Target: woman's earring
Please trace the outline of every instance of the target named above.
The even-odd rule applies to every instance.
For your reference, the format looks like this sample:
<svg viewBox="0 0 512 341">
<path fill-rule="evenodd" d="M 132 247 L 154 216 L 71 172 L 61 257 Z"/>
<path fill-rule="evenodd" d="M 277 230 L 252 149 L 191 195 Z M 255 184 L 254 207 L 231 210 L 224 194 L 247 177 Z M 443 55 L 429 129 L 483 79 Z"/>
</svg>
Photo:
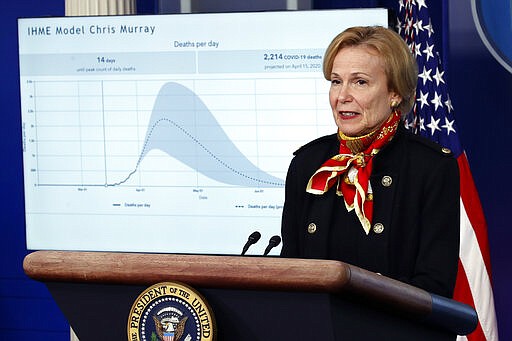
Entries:
<svg viewBox="0 0 512 341">
<path fill-rule="evenodd" d="M 392 100 L 390 104 L 390 106 L 392 109 L 396 109 L 399 105 L 400 104 L 399 101 L 396 100 Z"/>
</svg>

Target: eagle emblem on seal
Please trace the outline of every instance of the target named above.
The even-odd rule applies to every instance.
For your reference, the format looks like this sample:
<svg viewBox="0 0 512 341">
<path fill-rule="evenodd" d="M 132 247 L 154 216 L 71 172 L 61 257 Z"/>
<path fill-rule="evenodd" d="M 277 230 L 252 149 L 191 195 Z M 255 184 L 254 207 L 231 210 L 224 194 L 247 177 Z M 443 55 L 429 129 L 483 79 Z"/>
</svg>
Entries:
<svg viewBox="0 0 512 341">
<path fill-rule="evenodd" d="M 155 324 L 156 330 L 158 337 L 161 341 L 179 341 L 184 333 L 186 321 L 187 321 L 188 317 L 186 316 L 180 320 L 176 317 L 165 317 L 160 320 L 157 316 L 153 315 L 153 319 Z"/>
</svg>

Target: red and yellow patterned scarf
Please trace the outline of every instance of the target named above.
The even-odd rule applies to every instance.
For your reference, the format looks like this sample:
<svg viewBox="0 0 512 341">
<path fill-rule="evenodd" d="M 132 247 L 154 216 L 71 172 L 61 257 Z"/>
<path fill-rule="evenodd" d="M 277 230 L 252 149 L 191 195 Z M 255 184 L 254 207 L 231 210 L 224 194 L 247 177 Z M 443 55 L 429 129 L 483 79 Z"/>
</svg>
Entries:
<svg viewBox="0 0 512 341">
<path fill-rule="evenodd" d="M 313 174 L 308 183 L 306 191 L 313 194 L 321 195 L 325 193 L 336 183 L 336 194 L 344 197 L 345 205 L 348 211 L 354 210 L 366 234 L 369 234 L 373 213 L 373 196 L 369 180 L 372 170 L 373 156 L 379 152 L 381 148 L 389 142 L 395 134 L 400 120 L 400 113 L 395 110 L 384 124 L 377 130 L 362 137 L 350 138 L 339 132 L 340 143 L 339 153 L 328 160 Z"/>
</svg>

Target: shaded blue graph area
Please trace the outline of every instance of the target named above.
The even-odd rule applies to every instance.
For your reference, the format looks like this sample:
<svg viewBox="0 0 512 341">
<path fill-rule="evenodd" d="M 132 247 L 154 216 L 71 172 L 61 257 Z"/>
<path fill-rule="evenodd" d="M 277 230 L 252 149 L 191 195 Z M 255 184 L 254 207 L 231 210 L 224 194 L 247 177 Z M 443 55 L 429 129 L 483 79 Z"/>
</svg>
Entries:
<svg viewBox="0 0 512 341">
<path fill-rule="evenodd" d="M 202 101 L 194 92 L 178 83 L 168 82 L 160 90 L 154 105 L 141 153 L 134 171 L 123 181 L 117 184 L 125 183 L 137 170 L 144 157 L 152 150 L 160 150 L 207 177 L 224 184 L 247 187 L 284 187 L 284 181 L 263 171 L 252 163 L 235 145 L 229 138 L 213 115 Z"/>
</svg>

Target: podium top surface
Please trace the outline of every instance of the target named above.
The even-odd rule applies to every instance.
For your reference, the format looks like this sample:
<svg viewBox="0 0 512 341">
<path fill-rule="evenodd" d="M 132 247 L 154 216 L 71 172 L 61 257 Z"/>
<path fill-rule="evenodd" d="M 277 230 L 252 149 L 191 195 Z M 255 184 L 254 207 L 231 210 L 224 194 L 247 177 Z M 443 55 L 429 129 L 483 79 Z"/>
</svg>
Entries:
<svg viewBox="0 0 512 341">
<path fill-rule="evenodd" d="M 42 281 L 86 282 L 149 285 L 159 282 L 172 280 L 187 283 L 194 286 L 220 288 L 237 288 L 339 292 L 350 280 L 350 270 L 344 263 L 325 260 L 288 259 L 269 257 L 252 257 L 134 253 L 97 252 L 37 251 L 26 256 L 23 266 L 26 274 L 31 278 Z"/>
</svg>

